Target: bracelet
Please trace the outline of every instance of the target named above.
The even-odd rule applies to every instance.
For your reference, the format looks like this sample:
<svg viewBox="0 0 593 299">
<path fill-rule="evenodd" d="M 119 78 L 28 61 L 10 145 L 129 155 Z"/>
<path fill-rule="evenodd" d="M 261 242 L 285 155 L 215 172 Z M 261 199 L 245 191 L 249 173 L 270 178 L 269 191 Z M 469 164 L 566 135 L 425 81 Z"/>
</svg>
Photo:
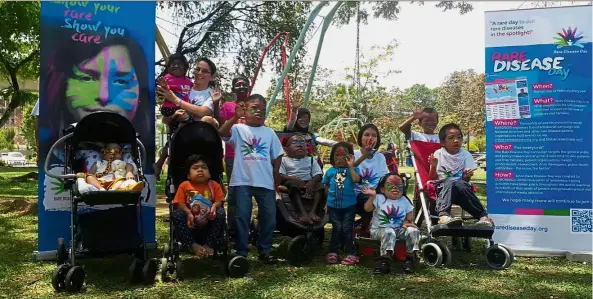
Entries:
<svg viewBox="0 0 593 299">
<path fill-rule="evenodd" d="M 182 99 L 177 98 L 176 101 L 176 106 L 179 107 L 180 107 L 182 101 L 180 100 Z"/>
</svg>

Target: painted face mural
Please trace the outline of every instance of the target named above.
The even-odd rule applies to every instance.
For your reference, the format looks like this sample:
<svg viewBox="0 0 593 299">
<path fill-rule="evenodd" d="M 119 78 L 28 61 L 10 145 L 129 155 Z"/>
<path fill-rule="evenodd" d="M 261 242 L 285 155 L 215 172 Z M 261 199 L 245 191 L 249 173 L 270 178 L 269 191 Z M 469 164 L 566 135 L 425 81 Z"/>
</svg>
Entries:
<svg viewBox="0 0 593 299">
<path fill-rule="evenodd" d="M 93 112 L 100 110 L 110 110 L 132 119 L 136 112 L 138 106 L 139 90 L 140 92 L 136 71 L 132 65 L 130 53 L 125 46 L 117 45 L 103 48 L 98 54 L 73 67 L 73 74 L 67 81 L 66 95 L 67 99 L 67 106 L 71 113 L 79 119 Z"/>
</svg>

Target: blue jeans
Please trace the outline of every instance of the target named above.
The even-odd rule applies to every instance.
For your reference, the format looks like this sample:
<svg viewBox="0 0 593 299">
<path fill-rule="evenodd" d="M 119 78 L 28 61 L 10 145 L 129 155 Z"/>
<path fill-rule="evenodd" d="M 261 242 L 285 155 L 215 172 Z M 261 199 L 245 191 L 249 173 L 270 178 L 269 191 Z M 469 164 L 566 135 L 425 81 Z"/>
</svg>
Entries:
<svg viewBox="0 0 593 299">
<path fill-rule="evenodd" d="M 249 246 L 248 242 L 250 221 L 252 213 L 252 196 L 255 197 L 258 208 L 259 231 L 258 232 L 259 238 L 257 244 L 258 250 L 260 254 L 268 254 L 271 249 L 273 241 L 273 235 L 276 225 L 276 207 L 275 192 L 266 188 L 246 186 L 234 186 L 229 188 L 231 189 L 236 203 L 235 220 L 237 234 L 236 237 L 236 246 L 237 254 L 247 256 L 249 252 Z"/>
<path fill-rule="evenodd" d="M 348 255 L 355 255 L 356 253 L 353 240 L 353 232 L 354 220 L 356 213 L 356 204 L 346 208 L 333 208 L 328 206 L 329 219 L 332 224 L 332 232 L 329 253 L 337 253 L 342 244 L 343 244 Z"/>
</svg>

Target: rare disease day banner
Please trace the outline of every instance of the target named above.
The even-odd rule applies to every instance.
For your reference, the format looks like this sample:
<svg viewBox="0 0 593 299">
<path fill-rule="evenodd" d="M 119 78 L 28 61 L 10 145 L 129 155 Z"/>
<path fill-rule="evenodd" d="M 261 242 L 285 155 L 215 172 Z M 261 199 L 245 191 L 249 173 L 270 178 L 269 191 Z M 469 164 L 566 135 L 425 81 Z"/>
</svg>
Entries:
<svg viewBox="0 0 593 299">
<path fill-rule="evenodd" d="M 42 1 L 41 14 L 41 48 L 39 142 L 40 146 L 38 248 L 37 258 L 46 259 L 55 253 L 57 239 L 63 237 L 68 245 L 70 240 L 70 190 L 65 190 L 61 182 L 45 175 L 43 168 L 46 159 L 50 159 L 49 172 L 61 174 L 64 166 L 64 147 L 49 154 L 50 146 L 63 135 L 62 130 L 93 112 L 102 110 L 112 111 L 130 119 L 147 151 L 146 162 L 154 161 L 154 88 L 155 2 L 134 1 L 129 2 L 61 1 Z M 145 239 L 148 243 L 155 243 L 155 182 L 152 168 L 145 165 L 144 170 L 152 191 L 149 200 L 143 202 L 144 229 Z M 82 212 L 91 212 L 95 209 L 107 209 L 111 207 L 89 207 L 81 206 Z M 147 196 L 148 188 L 144 188 L 143 196 Z"/>
<path fill-rule="evenodd" d="M 576 6 L 540 9 L 485 12 L 486 47 L 485 54 L 486 83 L 487 179 L 488 212 L 495 222 L 494 239 L 519 251 L 532 252 L 563 253 L 570 251 L 592 251 L 592 170 L 591 166 L 592 134 L 592 55 L 591 48 L 592 6 Z"/>
</svg>

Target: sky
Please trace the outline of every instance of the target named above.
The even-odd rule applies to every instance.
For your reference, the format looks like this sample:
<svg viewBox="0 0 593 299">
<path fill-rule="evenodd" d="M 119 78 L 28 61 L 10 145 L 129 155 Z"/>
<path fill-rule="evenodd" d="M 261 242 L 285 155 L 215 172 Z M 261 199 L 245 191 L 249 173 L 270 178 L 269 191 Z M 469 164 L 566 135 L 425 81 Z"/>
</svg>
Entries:
<svg viewBox="0 0 593 299">
<path fill-rule="evenodd" d="M 443 11 L 433 6 L 438 2 L 427 2 L 422 6 L 401 1 L 399 20 L 391 21 L 369 17 L 368 25 L 360 24 L 360 43 L 361 51 L 367 53 L 372 45 L 385 46 L 395 38 L 399 45 L 395 51 L 394 59 L 380 67 L 379 72 L 390 70 L 401 70 L 400 74 L 392 74 L 379 80 L 383 86 L 405 89 L 417 83 L 433 88 L 439 86 L 451 72 L 472 68 L 479 73 L 484 71 L 484 11 L 490 11 L 515 9 L 528 6 L 530 2 L 518 1 L 495 1 L 473 2 L 473 11 L 462 16 L 456 11 Z M 335 70 L 336 74 L 332 81 L 343 81 L 344 67 L 354 67 L 356 49 L 356 22 L 341 27 L 330 26 L 325 36 L 318 66 Z M 179 35 L 182 28 L 160 18 L 176 22 L 163 11 L 157 11 L 157 25 L 162 28 L 161 32 L 170 49 L 176 45 L 177 39 L 173 34 Z M 253 92 L 264 94 L 270 85 L 270 79 L 277 75 L 270 72 L 260 73 Z M 312 64 L 316 50 L 321 30 L 316 33 L 306 45 L 308 63 Z M 331 2 L 320 11 L 320 16 L 326 16 L 333 5 Z M 232 61 L 218 61 L 214 58 L 215 63 L 232 63 Z M 316 26 L 321 24 L 322 18 L 318 16 Z M 157 49 L 155 58 L 160 60 L 161 56 Z"/>
</svg>

